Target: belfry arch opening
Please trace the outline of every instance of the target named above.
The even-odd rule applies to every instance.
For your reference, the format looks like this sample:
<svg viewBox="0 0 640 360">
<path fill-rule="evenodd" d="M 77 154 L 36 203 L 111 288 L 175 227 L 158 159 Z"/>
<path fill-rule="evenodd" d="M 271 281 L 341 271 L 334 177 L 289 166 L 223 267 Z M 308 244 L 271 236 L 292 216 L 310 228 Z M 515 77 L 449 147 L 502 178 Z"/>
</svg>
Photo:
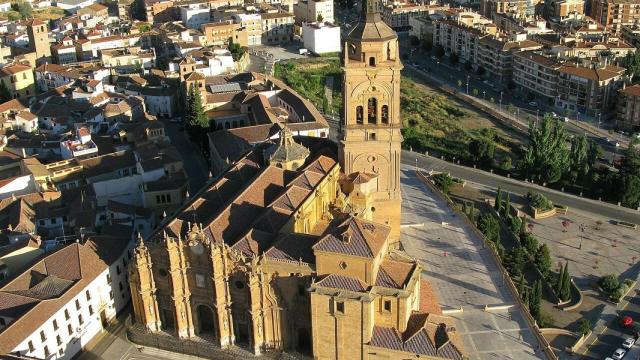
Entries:
<svg viewBox="0 0 640 360">
<path fill-rule="evenodd" d="M 373 124 L 377 123 L 377 99 L 373 97 L 368 99 L 368 112 L 367 121 L 369 124 Z"/>
</svg>

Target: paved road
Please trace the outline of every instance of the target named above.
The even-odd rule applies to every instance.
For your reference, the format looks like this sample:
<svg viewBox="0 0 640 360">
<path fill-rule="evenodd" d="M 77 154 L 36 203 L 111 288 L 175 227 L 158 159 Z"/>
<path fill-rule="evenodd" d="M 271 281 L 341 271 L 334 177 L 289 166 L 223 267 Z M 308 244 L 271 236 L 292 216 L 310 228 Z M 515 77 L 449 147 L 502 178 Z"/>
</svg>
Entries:
<svg viewBox="0 0 640 360">
<path fill-rule="evenodd" d="M 599 201 L 583 198 L 553 190 L 541 186 L 525 183 L 522 181 L 511 179 L 476 169 L 450 163 L 439 159 L 408 151 L 403 151 L 401 162 L 404 164 L 415 165 L 417 158 L 419 167 L 427 170 L 432 169 L 442 171 L 449 171 L 452 176 L 461 178 L 465 180 L 495 189 L 499 187 L 509 192 L 525 195 L 530 189 L 541 193 L 548 197 L 551 201 L 573 208 L 577 208 L 590 213 L 599 215 L 603 217 L 607 220 L 614 219 L 640 224 L 640 214 L 638 211 Z"/>
</svg>

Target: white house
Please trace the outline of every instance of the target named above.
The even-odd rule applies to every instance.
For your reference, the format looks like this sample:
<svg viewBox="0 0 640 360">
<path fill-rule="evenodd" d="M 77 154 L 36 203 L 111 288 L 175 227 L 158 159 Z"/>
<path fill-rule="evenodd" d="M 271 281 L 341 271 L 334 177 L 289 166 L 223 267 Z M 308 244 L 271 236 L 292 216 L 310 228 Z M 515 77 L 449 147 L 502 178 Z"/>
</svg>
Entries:
<svg viewBox="0 0 640 360">
<path fill-rule="evenodd" d="M 304 23 L 303 25 L 302 34 L 304 47 L 310 51 L 317 54 L 322 54 L 336 52 L 341 52 L 340 37 L 340 27 L 329 23 L 323 23 L 315 22 L 313 23 Z"/>
<path fill-rule="evenodd" d="M 181 19 L 183 23 L 187 28 L 194 29 L 200 29 L 202 25 L 210 22 L 210 11 L 209 7 L 205 6 L 195 5 L 186 6 L 180 7 L 180 13 Z"/>
<path fill-rule="evenodd" d="M 55 0 L 55 6 L 69 12 L 70 13 L 75 14 L 79 9 L 87 7 L 93 4 L 97 1 L 95 0 Z"/>
<path fill-rule="evenodd" d="M 6 12 L 11 10 L 11 2 L 9 1 L 5 1 L 7 2 L 1 2 L 0 5 L 0 11 L 2 12 Z"/>
<path fill-rule="evenodd" d="M 131 257 L 133 242 L 130 234 L 122 234 L 121 236 L 105 235 L 93 235 L 84 243 L 71 243 L 51 253 L 18 276 L 0 289 L 0 304 L 12 304 L 13 306 L 0 306 L 0 353 L 17 355 L 40 359 L 71 359 L 83 350 L 89 341 L 102 332 L 111 320 L 115 318 L 117 312 L 124 308 L 130 299 L 128 288 L 127 264 Z"/>
</svg>

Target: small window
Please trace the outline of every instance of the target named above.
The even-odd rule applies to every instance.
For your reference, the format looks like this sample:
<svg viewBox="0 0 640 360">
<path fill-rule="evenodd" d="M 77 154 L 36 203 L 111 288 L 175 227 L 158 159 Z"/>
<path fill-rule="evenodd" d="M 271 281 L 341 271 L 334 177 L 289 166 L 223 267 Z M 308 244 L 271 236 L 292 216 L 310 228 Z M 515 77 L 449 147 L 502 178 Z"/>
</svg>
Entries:
<svg viewBox="0 0 640 360">
<path fill-rule="evenodd" d="M 91 300 L 91 296 L 89 290 L 86 290 L 85 293 L 87 301 L 90 301 Z"/>
<path fill-rule="evenodd" d="M 48 348 L 48 346 L 44 346 L 44 353 L 45 357 L 49 357 L 50 356 L 50 352 Z"/>
<path fill-rule="evenodd" d="M 119 282 L 119 290 L 122 291 L 123 289 L 123 287 L 122 282 Z"/>
<path fill-rule="evenodd" d="M 343 270 L 345 270 L 347 267 L 347 263 L 343 261 L 341 261 L 339 265 L 339 267 Z"/>
<path fill-rule="evenodd" d="M 41 341 L 44 341 L 42 342 L 46 341 L 46 336 L 44 332 L 45 331 L 40 331 L 40 335 Z"/>
<path fill-rule="evenodd" d="M 82 325 L 84 322 L 83 317 L 80 313 L 80 315 L 78 315 L 78 321 L 79 325 Z"/>
<path fill-rule="evenodd" d="M 62 341 L 60 336 L 58 334 L 56 337 L 57 344 L 58 346 L 62 345 Z"/>
<path fill-rule="evenodd" d="M 70 318 L 70 315 L 67 309 L 64 310 L 65 318 L 67 320 L 71 319 Z"/>
<path fill-rule="evenodd" d="M 113 292 L 114 291 L 110 291 L 109 293 L 109 297 L 111 301 L 112 300 L 114 299 Z"/>
<path fill-rule="evenodd" d="M 107 274 L 107 283 L 110 285 L 112 281 L 110 274 Z"/>
<path fill-rule="evenodd" d="M 344 302 L 337 302 L 336 305 L 336 311 L 339 313 L 344 314 L 345 307 L 344 306 Z"/>
<path fill-rule="evenodd" d="M 119 265 L 116 266 L 116 271 L 119 276 L 121 274 L 121 270 Z"/>
<path fill-rule="evenodd" d="M 52 322 L 54 330 L 58 330 L 58 324 L 56 319 L 55 318 Z"/>
<path fill-rule="evenodd" d="M 369 65 L 371 66 L 375 66 L 375 57 L 370 57 L 369 60 Z"/>
<path fill-rule="evenodd" d="M 92 315 L 94 314 L 94 311 L 92 305 L 89 305 L 89 314 Z"/>
<path fill-rule="evenodd" d="M 369 133 L 369 140 L 375 141 L 376 139 L 376 133 Z"/>
<path fill-rule="evenodd" d="M 392 311 L 391 310 L 391 301 L 389 300 L 385 300 L 384 303 L 384 310 L 388 312 Z"/>
<path fill-rule="evenodd" d="M 196 274 L 195 277 L 196 287 L 200 288 L 204 288 L 205 286 L 205 279 L 204 275 L 200 274 Z"/>
<path fill-rule="evenodd" d="M 73 332 L 72 325 L 70 324 L 67 325 L 68 335 L 71 336 L 72 336 Z"/>
<path fill-rule="evenodd" d="M 77 310 L 80 310 L 81 306 L 79 301 L 77 298 L 75 301 L 75 305 Z"/>
<path fill-rule="evenodd" d="M 35 350 L 34 346 L 32 341 L 28 341 L 29 352 L 34 352 Z"/>
</svg>

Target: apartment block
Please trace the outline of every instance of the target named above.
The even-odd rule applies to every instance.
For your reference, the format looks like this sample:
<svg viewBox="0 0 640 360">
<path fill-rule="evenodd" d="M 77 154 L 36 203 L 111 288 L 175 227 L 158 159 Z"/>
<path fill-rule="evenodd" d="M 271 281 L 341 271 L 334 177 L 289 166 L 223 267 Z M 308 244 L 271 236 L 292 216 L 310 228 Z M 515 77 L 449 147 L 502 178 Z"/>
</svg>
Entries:
<svg viewBox="0 0 640 360">
<path fill-rule="evenodd" d="M 616 115 L 616 126 L 617 128 L 625 131 L 636 132 L 640 131 L 640 84 L 625 87 L 623 83 L 623 88 L 618 91 Z"/>
<path fill-rule="evenodd" d="M 292 6 L 295 17 L 296 23 L 300 25 L 307 22 L 325 22 L 334 23 L 334 5 L 332 0 L 301 0 Z"/>
<path fill-rule="evenodd" d="M 591 4 L 591 9 L 590 16 L 600 24 L 614 33 L 621 31 L 622 27 L 626 25 L 634 25 L 640 18 L 640 1 L 634 0 L 594 0 Z"/>
<path fill-rule="evenodd" d="M 261 17 L 262 33 L 262 44 L 280 44 L 287 43 L 293 40 L 294 15 L 292 13 L 280 12 L 273 13 L 263 13 L 259 15 Z"/>
<path fill-rule="evenodd" d="M 557 107 L 571 111 L 588 112 L 594 113 L 595 112 L 607 113 L 613 110 L 614 98 L 618 90 L 622 87 L 622 83 L 625 78 L 625 69 L 604 63 L 600 64 L 593 63 L 589 65 L 585 66 L 579 63 L 567 62 L 558 68 L 558 97 L 555 104 Z"/>
<path fill-rule="evenodd" d="M 560 67 L 556 60 L 544 56 L 534 51 L 525 51 L 513 54 L 513 80 L 519 90 L 543 99 L 550 105 L 554 104 L 557 94 L 558 70 Z"/>
</svg>

